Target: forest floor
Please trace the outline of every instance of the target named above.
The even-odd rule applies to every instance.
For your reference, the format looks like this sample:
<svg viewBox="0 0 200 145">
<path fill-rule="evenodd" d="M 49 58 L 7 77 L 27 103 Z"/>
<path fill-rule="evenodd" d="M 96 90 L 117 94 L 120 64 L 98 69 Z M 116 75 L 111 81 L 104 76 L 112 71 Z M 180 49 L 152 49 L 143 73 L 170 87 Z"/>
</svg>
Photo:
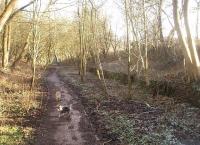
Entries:
<svg viewBox="0 0 200 145">
<path fill-rule="evenodd" d="M 155 97 L 152 96 L 152 92 L 136 83 L 133 84 L 131 98 L 127 99 L 127 86 L 113 80 L 106 80 L 109 96 L 105 96 L 102 90 L 101 84 L 96 76 L 88 72 L 84 83 L 81 83 L 77 70 L 73 67 L 63 67 L 58 70 L 58 73 L 63 82 L 73 89 L 81 101 L 84 108 L 101 143 L 105 145 L 148 145 L 146 144 L 155 145 L 200 145 L 200 109 L 191 105 L 188 103 L 178 102 L 173 98 L 166 96 L 158 95 Z"/>
<path fill-rule="evenodd" d="M 0 144 L 5 145 L 15 145 L 22 144 L 26 145 L 30 144 L 35 145 L 113 145 L 200 145 L 200 109 L 188 103 L 177 101 L 175 98 L 162 95 L 153 96 L 151 91 L 135 81 L 132 86 L 131 98 L 127 98 L 127 86 L 116 80 L 106 79 L 108 96 L 104 94 L 101 84 L 97 77 L 93 74 L 88 72 L 84 83 L 81 82 L 78 74 L 78 70 L 73 66 L 59 65 L 61 66 L 51 66 L 45 71 L 38 71 L 37 82 L 34 91 L 30 91 L 31 70 L 24 65 L 24 68 L 21 67 L 17 69 L 8 76 L 1 74 L 0 92 L 1 98 L 0 123 Z M 69 106 L 72 104 L 72 108 L 70 118 L 58 118 L 57 105 L 60 103 Z M 56 92 L 61 93 L 61 102 L 56 102 Z"/>
<path fill-rule="evenodd" d="M 13 71 L 6 73 L 0 72 L 0 145 L 21 145 L 34 144 L 34 138 L 37 128 L 40 123 L 40 118 L 45 111 L 44 105 L 47 92 L 45 86 L 43 79 L 43 71 L 42 67 L 37 70 L 36 82 L 34 89 L 31 90 L 30 83 L 31 85 L 31 76 L 32 72 L 29 66 L 25 63 L 21 62 L 19 67 L 17 66 Z"/>
</svg>

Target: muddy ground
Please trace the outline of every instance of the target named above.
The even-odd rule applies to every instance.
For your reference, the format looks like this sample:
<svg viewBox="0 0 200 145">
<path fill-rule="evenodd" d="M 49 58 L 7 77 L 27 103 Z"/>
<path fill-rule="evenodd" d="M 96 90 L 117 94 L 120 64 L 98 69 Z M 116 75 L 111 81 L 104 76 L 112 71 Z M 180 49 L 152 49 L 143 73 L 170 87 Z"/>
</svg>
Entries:
<svg viewBox="0 0 200 145">
<path fill-rule="evenodd" d="M 37 136 L 36 141 L 33 145 L 96 145 L 97 143 L 97 138 L 94 131 L 93 130 L 82 105 L 78 97 L 67 84 L 62 81 L 63 79 L 58 76 L 57 72 L 59 68 L 60 67 L 52 66 L 49 70 L 48 74 L 46 78 L 46 81 L 48 89 L 48 95 L 46 115 L 44 115 L 42 120 L 41 121 Z M 70 114 L 59 117 L 58 106 L 60 104 L 64 106 L 71 106 Z M 61 100 L 58 101 L 56 98 L 56 93 L 59 93 L 57 92 L 61 93 Z"/>
<path fill-rule="evenodd" d="M 102 90 L 98 79 L 92 74 L 88 73 L 86 77 L 85 83 L 81 83 L 77 71 L 74 67 L 61 67 L 58 72 L 64 83 L 71 87 L 80 99 L 82 104 L 83 105 L 94 130 L 97 134 L 99 139 L 102 144 L 111 145 L 139 145 L 144 144 L 157 145 L 200 145 L 200 109 L 193 106 L 187 103 L 181 103 L 170 97 L 158 95 L 156 97 L 152 96 L 152 92 L 150 92 L 136 83 L 133 84 L 132 89 L 132 98 L 127 101 L 127 87 L 119 82 L 111 80 L 106 80 L 109 96 L 105 96 Z"/>
</svg>

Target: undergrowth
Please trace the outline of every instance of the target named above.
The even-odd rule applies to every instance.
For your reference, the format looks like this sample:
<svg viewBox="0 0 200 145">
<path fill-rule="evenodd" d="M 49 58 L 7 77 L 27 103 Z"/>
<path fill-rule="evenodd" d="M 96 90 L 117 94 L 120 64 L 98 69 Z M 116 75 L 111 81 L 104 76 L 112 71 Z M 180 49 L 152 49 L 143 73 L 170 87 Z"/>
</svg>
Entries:
<svg viewBox="0 0 200 145">
<path fill-rule="evenodd" d="M 82 96 L 84 104 L 88 110 L 88 114 L 91 113 L 91 117 L 96 116 L 97 120 L 94 120 L 94 125 L 96 125 L 97 129 L 100 127 L 100 137 L 114 143 L 119 141 L 121 145 L 171 145 L 194 144 L 199 144 L 199 130 L 200 126 L 199 121 L 199 109 L 179 104 L 171 105 L 174 103 L 172 99 L 162 96 L 158 96 L 155 99 L 149 98 L 149 89 L 141 88 L 139 83 L 138 87 L 134 97 L 135 105 L 133 109 L 123 110 L 123 107 L 116 107 L 121 104 L 114 99 L 108 100 L 110 99 L 104 96 L 97 85 L 96 81 L 81 83 L 79 79 L 76 75 L 67 75 L 65 70 L 59 72 L 66 82 L 72 84 L 74 88 L 78 88 L 80 91 L 80 96 Z M 121 99 L 120 103 L 125 102 L 124 108 L 128 109 L 126 105 L 130 105 L 130 103 L 127 104 L 125 100 L 125 93 L 121 94 L 121 96 L 119 91 L 116 96 L 114 96 L 117 100 Z M 100 106 L 97 110 L 97 103 L 100 99 Z M 116 93 L 119 88 L 117 87 L 113 89 Z M 145 101 L 149 101 L 151 106 L 147 105 Z M 139 102 L 146 104 L 141 106 Z M 106 137 L 104 136 L 106 131 Z M 90 78 L 91 80 L 95 78 Z M 151 101 L 153 105 L 151 105 Z"/>
<path fill-rule="evenodd" d="M 130 118 L 126 115 L 122 114 L 118 114 L 102 111 L 101 113 L 105 116 L 107 125 L 107 127 L 110 131 L 111 134 L 113 134 L 117 135 L 119 140 L 123 143 L 125 143 L 128 145 L 149 145 L 156 144 L 165 145 L 174 144 L 178 145 L 181 144 L 174 135 L 173 133 L 174 131 L 173 127 L 167 127 L 167 125 L 165 124 L 160 125 L 159 131 L 152 132 L 147 130 L 146 132 L 140 132 L 141 128 L 135 121 L 134 119 Z"/>
<path fill-rule="evenodd" d="M 1 81 L 0 82 L 0 145 L 26 145 L 33 141 L 35 132 L 35 126 L 34 124 L 26 125 L 25 122 L 33 121 L 34 123 L 33 119 L 36 119 L 38 115 L 39 115 L 38 110 L 40 110 L 42 105 L 41 98 L 45 96 L 40 91 L 41 84 L 36 84 L 35 88 L 32 92 L 30 89 L 30 73 L 26 75 L 25 77 L 23 73 L 18 71 L 19 72 L 11 74 L 8 78 Z"/>
<path fill-rule="evenodd" d="M 15 125 L 13 126 L 9 125 L 5 125 L 0 127 L 0 144 L 3 145 L 27 145 L 27 141 L 28 143 L 31 138 L 34 130 L 34 129 L 30 127 L 22 127 Z"/>
<path fill-rule="evenodd" d="M 120 115 L 118 116 L 114 115 L 104 112 L 103 115 L 104 113 L 107 123 L 107 128 L 109 128 L 111 134 L 115 134 L 117 135 L 119 140 L 124 143 L 131 145 L 141 144 L 141 145 L 145 144 L 144 145 L 148 143 L 149 139 L 143 136 L 144 137 L 140 137 L 134 129 L 135 128 L 136 128 L 134 120 L 129 119 L 126 115 Z"/>
</svg>

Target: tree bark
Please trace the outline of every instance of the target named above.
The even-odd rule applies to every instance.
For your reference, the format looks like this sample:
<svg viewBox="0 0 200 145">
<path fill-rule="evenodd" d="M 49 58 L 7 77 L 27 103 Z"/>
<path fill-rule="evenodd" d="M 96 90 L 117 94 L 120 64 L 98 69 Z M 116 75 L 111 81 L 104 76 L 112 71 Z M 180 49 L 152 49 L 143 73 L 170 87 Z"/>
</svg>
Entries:
<svg viewBox="0 0 200 145">
<path fill-rule="evenodd" d="M 7 22 L 9 18 L 12 14 L 12 13 L 16 6 L 18 1 L 20 0 L 11 0 L 7 6 L 6 7 L 2 14 L 0 16 L 0 33 Z"/>
<path fill-rule="evenodd" d="M 95 49 L 93 53 L 95 58 L 94 57 L 96 68 L 97 74 L 100 81 L 101 81 L 104 92 L 107 97 L 108 95 L 107 88 L 105 80 L 104 73 L 101 62 L 99 54 L 99 48 L 97 44 L 96 31 L 96 27 L 97 13 L 95 8 L 92 8 L 91 13 L 91 23 L 92 39 L 92 44 L 94 45 L 92 45 Z"/>
<path fill-rule="evenodd" d="M 79 68 L 79 72 L 81 79 L 82 83 L 84 81 L 83 66 L 83 46 L 82 31 L 82 17 L 81 17 L 79 5 L 80 1 L 78 1 L 78 10 L 79 24 L 79 40 L 80 54 Z"/>
<path fill-rule="evenodd" d="M 10 36 L 11 30 L 11 24 L 6 24 L 3 30 L 3 38 L 2 47 L 3 51 L 2 62 L 2 66 L 4 70 L 8 69 L 9 67 L 9 58 L 10 48 L 11 34 Z M 5 10 L 8 4 L 8 0 L 5 0 L 4 6 L 5 4 Z"/>
<path fill-rule="evenodd" d="M 143 7 L 142 5 L 143 9 L 142 7 L 143 11 L 143 15 L 144 27 L 144 40 L 145 54 L 144 60 L 145 68 L 145 77 L 146 85 L 149 86 L 150 84 L 148 74 L 148 45 L 147 30 L 147 22 L 145 21 L 147 21 L 146 17 L 145 4 L 145 0 L 143 0 L 142 3 Z"/>
<path fill-rule="evenodd" d="M 130 99 L 131 95 L 131 73 L 130 66 L 131 68 L 130 64 L 131 66 L 130 62 L 131 63 L 130 53 L 130 49 L 129 34 L 129 28 L 128 13 L 128 4 L 127 0 L 125 0 L 125 12 L 126 26 L 126 48 L 128 52 L 127 66 L 128 66 L 127 72 L 128 76 L 127 81 L 128 79 L 128 96 Z"/>
<path fill-rule="evenodd" d="M 9 24 L 7 24 L 4 29 L 3 38 L 3 46 L 2 44 L 3 49 L 2 64 L 3 69 L 8 69 L 9 65 L 9 58 L 10 48 L 11 34 L 10 36 L 11 30 L 11 25 Z"/>
<path fill-rule="evenodd" d="M 28 47 L 28 43 L 26 42 L 24 46 L 22 51 L 21 51 L 19 55 L 12 64 L 11 67 L 12 69 L 16 67 L 16 66 L 22 58 L 26 55 Z"/>
<path fill-rule="evenodd" d="M 159 37 L 161 44 L 162 47 L 164 44 L 164 38 L 162 28 L 162 8 L 164 0 L 163 2 L 163 0 L 159 0 L 159 6 L 158 17 L 158 21 L 159 35 L 160 39 Z"/>
<path fill-rule="evenodd" d="M 197 1 L 197 13 L 196 22 L 197 20 L 196 25 L 196 40 L 200 39 L 199 38 L 199 15 L 200 5 L 200 1 Z"/>
<path fill-rule="evenodd" d="M 178 9 L 178 0 L 172 0 L 173 2 L 173 11 L 174 23 L 175 27 L 178 37 L 178 38 L 180 42 L 183 47 L 184 48 L 185 48 L 187 53 L 185 53 L 186 60 L 192 62 L 191 55 L 190 51 L 184 38 L 183 37 L 183 33 L 180 27 L 181 27 L 180 24 L 179 14 Z"/>
<path fill-rule="evenodd" d="M 198 72 L 199 74 L 198 70 L 200 66 L 200 64 L 197 50 L 191 35 L 190 24 L 189 26 L 188 12 L 189 0 L 185 0 L 184 3 L 184 22 L 187 35 L 188 46 L 190 50 L 191 54 L 192 64 L 194 65 L 194 69 L 193 71 L 195 72 L 193 72 L 196 77 L 199 75 Z"/>
<path fill-rule="evenodd" d="M 187 35 L 187 43 L 183 36 L 183 33 L 181 29 L 179 17 L 178 8 L 178 0 L 173 0 L 173 13 L 175 28 L 177 32 L 178 38 L 182 47 L 187 51 L 183 51 L 185 56 L 186 68 L 190 78 L 195 80 L 199 78 L 199 66 L 200 68 L 199 59 L 197 53 L 197 51 L 192 39 L 191 35 L 190 28 L 188 20 L 188 2 L 190 1 L 186 0 L 184 2 L 184 20 L 185 28 Z"/>
</svg>

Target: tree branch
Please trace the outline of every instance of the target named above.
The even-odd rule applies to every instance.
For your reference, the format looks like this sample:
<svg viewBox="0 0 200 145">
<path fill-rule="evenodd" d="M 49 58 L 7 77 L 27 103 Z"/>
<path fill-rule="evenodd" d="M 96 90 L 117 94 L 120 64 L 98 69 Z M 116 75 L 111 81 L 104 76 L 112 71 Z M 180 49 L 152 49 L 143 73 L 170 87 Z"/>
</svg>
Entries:
<svg viewBox="0 0 200 145">
<path fill-rule="evenodd" d="M 20 8 L 12 14 L 9 18 L 7 22 L 8 23 L 21 11 L 28 7 L 36 1 L 34 0 L 31 1 L 31 2 L 24 6 Z"/>
<path fill-rule="evenodd" d="M 0 16 L 0 33 L 7 22 L 9 18 L 12 14 L 13 13 L 13 9 L 16 7 L 17 3 L 19 0 L 13 0 L 9 2 L 9 3 L 6 7 L 2 14 Z"/>
</svg>

